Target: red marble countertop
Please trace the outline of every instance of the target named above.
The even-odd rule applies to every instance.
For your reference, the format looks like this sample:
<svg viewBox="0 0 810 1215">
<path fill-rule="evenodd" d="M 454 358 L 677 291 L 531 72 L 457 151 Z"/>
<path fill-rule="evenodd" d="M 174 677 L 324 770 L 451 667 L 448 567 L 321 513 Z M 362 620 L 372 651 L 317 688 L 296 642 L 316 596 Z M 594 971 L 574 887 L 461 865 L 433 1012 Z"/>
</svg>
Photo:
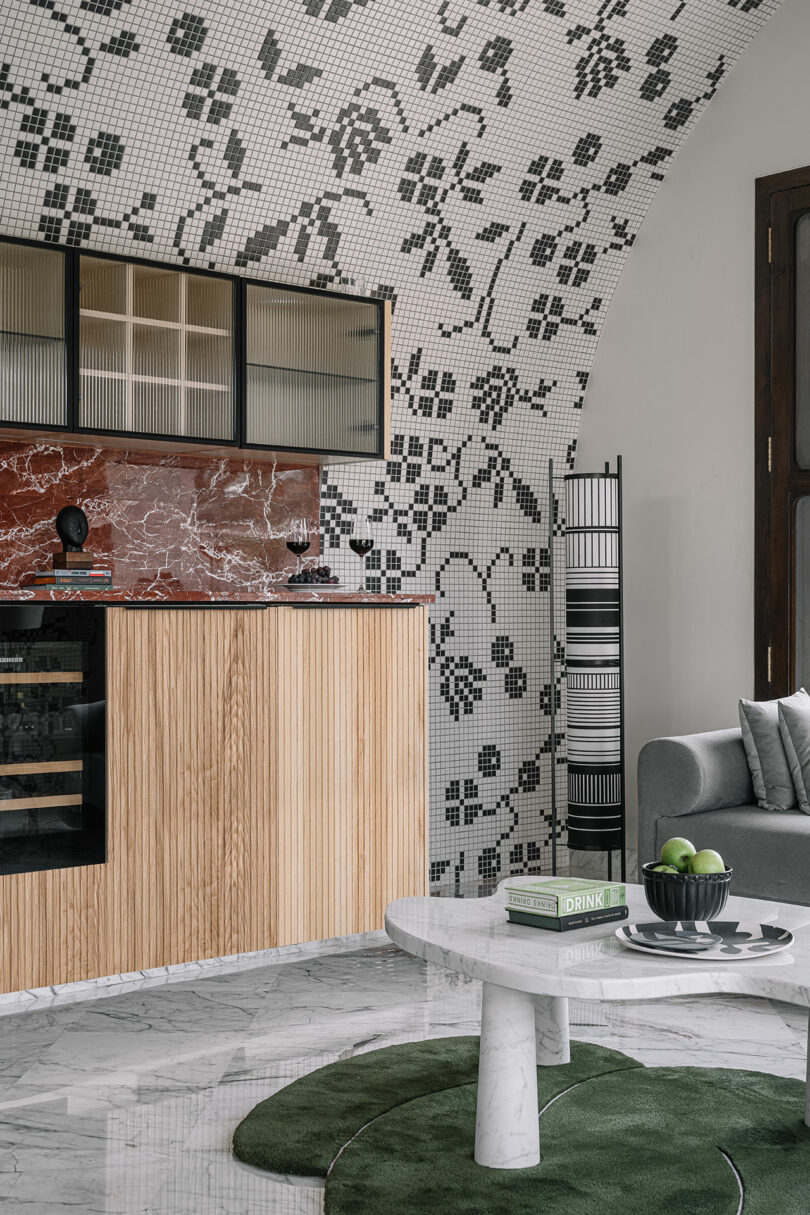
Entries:
<svg viewBox="0 0 810 1215">
<path fill-rule="evenodd" d="M 210 592 L 160 587 L 155 585 L 146 588 L 130 589 L 103 588 L 95 589 L 32 586 L 0 587 L 0 602 L 63 602 L 70 601 L 117 604 L 158 604 L 170 607 L 173 603 L 186 604 L 292 604 L 309 603 L 343 605 L 399 605 L 430 604 L 436 599 L 433 594 L 403 593 L 380 593 L 353 591 L 321 592 L 315 589 L 259 593 L 241 592 Z"/>
</svg>

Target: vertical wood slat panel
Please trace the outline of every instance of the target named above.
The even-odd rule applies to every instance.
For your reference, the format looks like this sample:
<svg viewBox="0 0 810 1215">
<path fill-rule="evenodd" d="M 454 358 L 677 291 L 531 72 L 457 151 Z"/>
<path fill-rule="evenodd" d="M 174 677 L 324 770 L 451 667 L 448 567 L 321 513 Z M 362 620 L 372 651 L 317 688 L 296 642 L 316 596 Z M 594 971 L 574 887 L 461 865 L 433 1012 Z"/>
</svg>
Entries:
<svg viewBox="0 0 810 1215">
<path fill-rule="evenodd" d="M 274 776 L 278 761 L 276 729 L 276 625 L 274 611 L 252 614 L 253 625 L 244 660 L 240 665 L 239 686 L 228 695 L 240 705 L 231 726 L 230 753 L 230 813 L 223 823 L 223 944 L 225 953 L 249 952 L 277 945 L 276 893 L 272 879 L 271 860 L 277 849 L 277 821 Z"/>
<path fill-rule="evenodd" d="M 279 944 L 381 928 L 386 904 L 397 897 L 426 891 L 427 756 L 426 751 L 426 608 L 391 609 L 353 608 L 306 609 L 280 607 L 274 612 L 278 623 L 278 685 L 283 707 L 279 709 L 279 755 L 290 755 L 290 764 L 279 766 L 279 840 L 275 884 L 279 894 Z"/>
<path fill-rule="evenodd" d="M 103 865 L 0 877 L 0 990 L 10 991 L 159 966 L 381 927 L 385 905 L 393 898 L 424 892 L 426 885 L 426 609 L 278 608 L 261 611 L 131 611 L 108 608 L 108 863 Z"/>
<path fill-rule="evenodd" d="M 304 816 L 296 811 L 304 803 L 303 791 L 304 769 L 299 743 L 304 733 L 304 698 L 300 695 L 299 686 L 301 682 L 308 683 L 312 677 L 309 664 L 309 656 L 302 653 L 296 624 L 300 623 L 297 614 L 290 614 L 282 624 L 276 613 L 277 626 L 276 650 L 279 697 L 284 699 L 284 711 L 278 714 L 277 745 L 278 763 L 275 774 L 277 785 L 277 829 L 278 851 L 271 861 L 274 886 L 277 892 L 279 943 L 304 940 L 304 905 L 298 888 L 303 879 L 302 871 L 306 825 Z M 283 866 L 279 860 L 280 856 L 286 858 Z"/>
</svg>

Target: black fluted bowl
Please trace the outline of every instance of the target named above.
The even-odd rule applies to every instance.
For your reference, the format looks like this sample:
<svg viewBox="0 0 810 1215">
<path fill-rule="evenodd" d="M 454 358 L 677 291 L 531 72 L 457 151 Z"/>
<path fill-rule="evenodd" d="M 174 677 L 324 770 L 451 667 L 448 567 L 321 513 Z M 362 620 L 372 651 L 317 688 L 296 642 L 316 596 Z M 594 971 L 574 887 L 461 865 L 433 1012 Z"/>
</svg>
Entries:
<svg viewBox="0 0 810 1215">
<path fill-rule="evenodd" d="M 665 921 L 707 921 L 717 918 L 724 908 L 727 902 L 733 869 L 727 868 L 723 873 L 702 875 L 683 873 L 673 874 L 654 871 L 660 860 L 643 865 L 642 869 L 645 894 L 649 905 L 654 914 Z"/>
</svg>

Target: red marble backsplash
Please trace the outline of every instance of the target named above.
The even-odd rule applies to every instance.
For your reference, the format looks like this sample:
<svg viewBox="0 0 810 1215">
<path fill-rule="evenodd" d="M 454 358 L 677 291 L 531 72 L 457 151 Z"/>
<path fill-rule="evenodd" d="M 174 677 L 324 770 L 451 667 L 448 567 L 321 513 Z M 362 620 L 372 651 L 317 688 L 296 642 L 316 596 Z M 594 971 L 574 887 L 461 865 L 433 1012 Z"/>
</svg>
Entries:
<svg viewBox="0 0 810 1215">
<path fill-rule="evenodd" d="M 97 565 L 112 565 L 115 588 L 146 598 L 189 592 L 210 596 L 238 592 L 264 595 L 294 570 L 295 560 L 284 545 L 291 518 L 307 517 L 314 532 L 308 558 L 318 553 L 319 471 L 315 466 L 276 465 L 239 459 L 65 446 L 52 443 L 0 442 L 0 594 L 7 598 L 33 570 L 50 567 L 51 555 L 62 548 L 53 526 L 58 510 L 70 503 L 83 508 L 91 529 L 84 547 L 95 555 Z"/>
</svg>

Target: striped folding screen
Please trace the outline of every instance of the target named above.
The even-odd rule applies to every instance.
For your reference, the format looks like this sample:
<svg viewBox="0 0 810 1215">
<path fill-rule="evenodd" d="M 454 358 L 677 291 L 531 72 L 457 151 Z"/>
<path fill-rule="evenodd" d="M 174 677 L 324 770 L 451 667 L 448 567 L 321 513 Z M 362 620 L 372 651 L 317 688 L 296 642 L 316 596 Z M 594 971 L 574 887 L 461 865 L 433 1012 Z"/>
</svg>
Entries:
<svg viewBox="0 0 810 1215">
<path fill-rule="evenodd" d="M 566 478 L 566 660 L 568 782 L 568 845 L 569 849 L 606 851 L 623 848 L 624 805 L 621 695 L 620 524 L 620 475 L 607 472 L 600 474 L 569 474 Z"/>
</svg>

